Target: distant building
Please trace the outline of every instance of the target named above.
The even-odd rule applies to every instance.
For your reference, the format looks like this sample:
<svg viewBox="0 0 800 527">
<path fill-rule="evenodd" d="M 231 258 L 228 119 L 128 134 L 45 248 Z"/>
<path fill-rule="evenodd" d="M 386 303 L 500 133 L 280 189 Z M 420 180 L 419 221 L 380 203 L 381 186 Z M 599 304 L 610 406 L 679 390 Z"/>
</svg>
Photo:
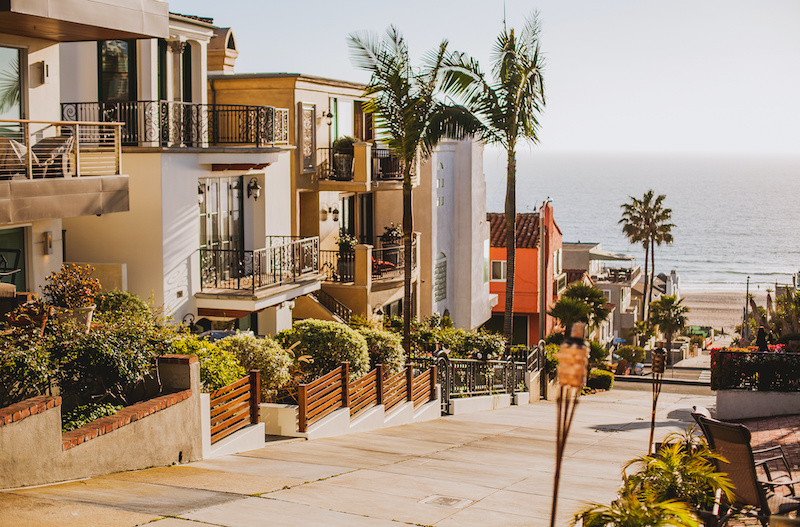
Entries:
<svg viewBox="0 0 800 527">
<path fill-rule="evenodd" d="M 551 203 L 545 203 L 538 213 L 517 214 L 514 303 L 514 328 L 513 343 L 531 345 L 554 330 L 557 324 L 555 319 L 540 313 L 540 294 L 545 296 L 545 312 L 550 309 L 568 283 L 562 264 L 562 234 L 553 217 L 553 209 Z M 492 320 L 485 326 L 502 332 L 505 305 L 506 269 L 506 241 L 507 233 L 504 214 L 490 212 L 487 216 L 490 228 L 490 292 L 498 296 L 498 304 L 493 308 Z M 539 273 L 539 260 L 540 250 L 543 254 L 545 283 L 540 284 Z M 545 316 L 545 327 L 544 336 L 539 333 L 539 316 Z M 544 226 L 544 235 L 540 236 L 540 226 Z"/>
</svg>

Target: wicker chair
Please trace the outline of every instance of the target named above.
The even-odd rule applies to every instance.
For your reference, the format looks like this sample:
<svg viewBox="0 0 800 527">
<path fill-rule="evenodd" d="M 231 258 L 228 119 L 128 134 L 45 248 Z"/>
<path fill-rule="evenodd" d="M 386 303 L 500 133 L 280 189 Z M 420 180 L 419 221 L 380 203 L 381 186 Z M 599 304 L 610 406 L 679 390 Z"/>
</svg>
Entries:
<svg viewBox="0 0 800 527">
<path fill-rule="evenodd" d="M 717 471 L 727 473 L 734 486 L 734 500 L 730 503 L 723 503 L 718 525 L 723 526 L 734 514 L 745 514 L 757 517 L 764 526 L 768 526 L 769 518 L 774 515 L 786 515 L 800 511 L 800 499 L 794 496 L 782 496 L 774 492 L 775 488 L 781 486 L 791 487 L 800 480 L 781 479 L 772 481 L 759 479 L 756 470 L 757 466 L 765 467 L 767 462 L 776 460 L 779 456 L 756 462 L 750 444 L 751 435 L 748 429 L 741 424 L 725 423 L 712 418 L 705 409 L 696 409 L 692 416 L 701 428 L 711 448 L 726 461 L 716 460 Z"/>
</svg>

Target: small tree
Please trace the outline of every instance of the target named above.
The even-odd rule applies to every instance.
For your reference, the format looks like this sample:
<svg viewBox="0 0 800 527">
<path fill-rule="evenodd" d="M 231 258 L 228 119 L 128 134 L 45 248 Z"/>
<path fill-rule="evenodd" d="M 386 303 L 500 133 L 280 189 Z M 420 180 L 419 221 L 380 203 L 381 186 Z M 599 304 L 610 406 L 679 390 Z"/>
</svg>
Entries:
<svg viewBox="0 0 800 527">
<path fill-rule="evenodd" d="M 592 327 L 596 327 L 601 323 L 607 319 L 611 311 L 607 306 L 608 300 L 605 296 L 602 291 L 595 287 L 581 282 L 574 282 L 568 286 L 561 298 L 569 298 L 579 300 L 585 303 L 590 309 L 589 315 L 585 321 Z"/>
<path fill-rule="evenodd" d="M 591 310 L 590 306 L 580 299 L 564 297 L 559 299 L 547 313 L 558 320 L 561 326 L 567 331 L 574 323 L 579 321 L 588 322 L 590 316 Z"/>
<path fill-rule="evenodd" d="M 651 312 L 651 319 L 653 323 L 665 336 L 667 344 L 667 349 L 671 350 L 672 339 L 675 333 L 685 328 L 687 321 L 685 314 L 689 312 L 689 308 L 682 305 L 683 299 L 678 299 L 676 295 L 665 295 L 650 304 Z"/>
</svg>

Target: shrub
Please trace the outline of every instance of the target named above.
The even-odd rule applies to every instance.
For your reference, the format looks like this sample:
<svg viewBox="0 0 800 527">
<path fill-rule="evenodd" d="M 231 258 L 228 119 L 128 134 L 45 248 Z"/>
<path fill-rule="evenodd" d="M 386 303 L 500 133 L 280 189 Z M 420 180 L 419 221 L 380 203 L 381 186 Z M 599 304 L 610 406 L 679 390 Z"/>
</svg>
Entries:
<svg viewBox="0 0 800 527">
<path fill-rule="evenodd" d="M 21 329 L 15 329 L 9 334 L 0 336 L 0 408 L 19 402 L 30 397 L 44 394 L 50 385 L 51 371 L 50 355 L 45 344 L 36 336 L 32 333 Z"/>
<path fill-rule="evenodd" d="M 150 314 L 150 308 L 146 302 L 136 295 L 128 291 L 112 290 L 97 297 L 97 313 L 116 313 L 123 312 L 140 315 Z"/>
<path fill-rule="evenodd" d="M 565 341 L 565 336 L 563 332 L 554 332 L 547 335 L 544 340 L 546 344 L 554 344 L 560 346 Z"/>
<path fill-rule="evenodd" d="M 616 353 L 621 359 L 625 359 L 632 367 L 637 363 L 641 362 L 645 356 L 645 350 L 638 346 L 626 345 L 619 348 Z"/>
<path fill-rule="evenodd" d="M 308 372 L 312 379 L 323 375 L 339 367 L 340 363 L 345 361 L 349 362 L 350 374 L 351 379 L 357 379 L 369 371 L 369 355 L 366 340 L 355 330 L 338 322 L 307 319 L 295 323 L 291 329 L 278 333 L 275 338 L 285 349 L 299 341 L 297 353 L 310 356 L 312 361 L 309 365 Z"/>
<path fill-rule="evenodd" d="M 121 410 L 124 406 L 108 403 L 92 403 L 85 405 L 81 405 L 62 415 L 62 432 L 68 432 L 80 428 L 88 423 L 101 418 L 115 414 Z"/>
<path fill-rule="evenodd" d="M 369 353 L 372 369 L 378 364 L 383 364 L 386 373 L 391 374 L 399 372 L 405 365 L 405 356 L 401 339 L 397 334 L 384 330 L 373 329 L 366 327 L 362 327 L 357 330 L 363 336 L 366 341 Z"/>
<path fill-rule="evenodd" d="M 271 339 L 261 339 L 245 333 L 237 333 L 217 341 L 219 348 L 234 355 L 245 371 L 260 370 L 261 394 L 262 403 L 274 400 L 278 389 L 290 380 L 289 370 L 292 363 L 292 359 L 277 342 Z"/>
<path fill-rule="evenodd" d="M 589 356 L 590 362 L 595 364 L 600 363 L 604 361 L 608 358 L 610 352 L 600 343 L 595 341 L 590 341 L 590 351 Z"/>
<path fill-rule="evenodd" d="M 155 365 L 154 353 L 159 347 L 158 341 L 152 343 L 150 336 L 158 334 L 151 325 L 139 318 L 123 318 L 100 322 L 88 333 L 72 325 L 62 325 L 51 341 L 50 352 L 58 368 L 57 377 L 67 408 L 72 401 L 77 405 L 88 402 L 98 402 L 109 398 L 114 401 L 127 402 L 134 390 L 143 389 L 145 380 L 149 377 Z"/>
<path fill-rule="evenodd" d="M 614 380 L 614 374 L 608 371 L 601 369 L 592 369 L 588 376 L 587 383 L 587 387 L 594 389 L 605 390 L 609 390 L 612 388 Z"/>
<path fill-rule="evenodd" d="M 501 358 L 504 350 L 505 341 L 502 335 L 481 330 L 471 330 L 461 332 L 461 341 L 455 345 L 456 349 L 474 359 L 495 360 Z"/>
<path fill-rule="evenodd" d="M 202 388 L 203 392 L 212 392 L 236 381 L 245 375 L 245 371 L 232 353 L 223 350 L 215 344 L 201 339 L 194 335 L 185 335 L 173 342 L 173 353 L 198 356 Z"/>
<path fill-rule="evenodd" d="M 560 346 L 553 344 L 547 344 L 545 347 L 545 354 L 546 358 L 545 365 L 545 371 L 548 375 L 548 379 L 553 380 L 557 376 L 558 360 L 557 356 L 560 350 Z"/>
</svg>

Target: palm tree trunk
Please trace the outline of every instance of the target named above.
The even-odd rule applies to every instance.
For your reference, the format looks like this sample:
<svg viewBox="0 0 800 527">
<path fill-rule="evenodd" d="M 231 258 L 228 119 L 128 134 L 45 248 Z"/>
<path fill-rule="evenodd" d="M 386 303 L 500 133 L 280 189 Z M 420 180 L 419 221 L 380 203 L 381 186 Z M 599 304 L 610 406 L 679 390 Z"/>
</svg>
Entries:
<svg viewBox="0 0 800 527">
<path fill-rule="evenodd" d="M 507 154 L 507 186 L 505 206 L 505 217 L 507 234 L 506 243 L 506 286 L 504 320 L 504 336 L 506 344 L 506 352 L 510 352 L 513 334 L 513 300 L 515 273 L 515 237 L 516 215 L 516 164 L 514 143 L 510 142 Z M 544 316 L 540 312 L 539 316 Z"/>
<path fill-rule="evenodd" d="M 412 311 L 411 300 L 412 248 L 413 223 L 412 200 L 411 169 L 412 163 L 404 163 L 403 172 L 403 230 L 404 252 L 404 290 L 403 313 L 403 347 L 407 358 L 411 356 L 411 347 L 410 334 Z"/>
<path fill-rule="evenodd" d="M 645 265 L 644 270 L 645 276 L 643 292 L 643 297 L 642 295 L 643 303 L 643 318 L 646 322 L 647 327 L 649 327 L 649 314 L 648 291 L 648 278 L 649 280 L 648 271 L 649 255 L 650 247 L 649 242 L 645 247 Z"/>
<path fill-rule="evenodd" d="M 650 245 L 651 273 L 652 274 L 649 285 L 649 295 L 648 306 L 652 301 L 652 295 L 654 283 L 655 271 L 654 258 L 654 254 L 655 242 L 651 239 Z M 649 326 L 649 309 L 648 311 L 647 320 Z"/>
</svg>

